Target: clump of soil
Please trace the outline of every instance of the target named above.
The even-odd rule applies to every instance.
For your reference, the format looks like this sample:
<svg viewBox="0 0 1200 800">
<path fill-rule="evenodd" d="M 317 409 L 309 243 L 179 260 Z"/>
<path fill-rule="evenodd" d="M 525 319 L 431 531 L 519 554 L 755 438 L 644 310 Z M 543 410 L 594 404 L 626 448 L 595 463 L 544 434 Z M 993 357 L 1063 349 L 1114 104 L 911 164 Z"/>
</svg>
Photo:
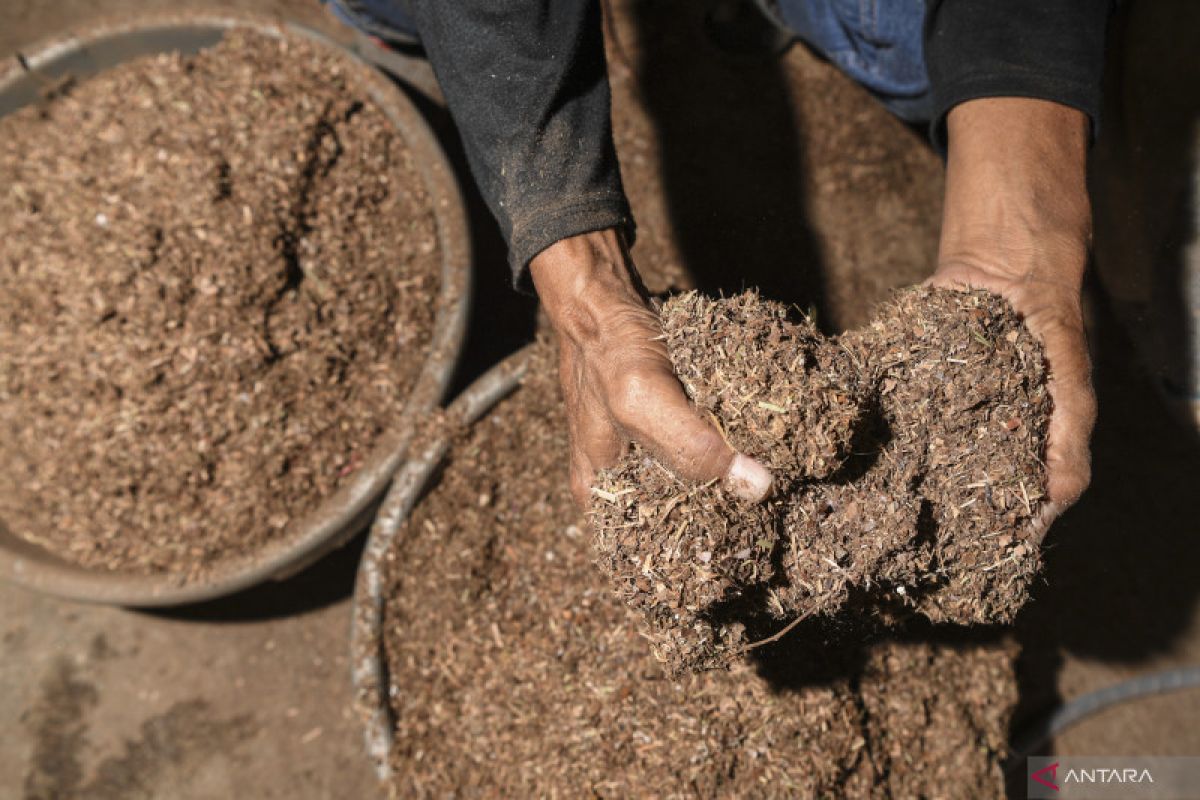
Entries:
<svg viewBox="0 0 1200 800">
<path fill-rule="evenodd" d="M 115 68 L 0 122 L 0 239 L 0 519 L 7 528 L 72 560 L 92 567 L 194 575 L 217 560 L 249 553 L 288 534 L 293 524 L 352 475 L 400 409 L 416 375 L 433 325 L 440 259 L 432 207 L 408 150 L 381 110 L 371 103 L 357 66 L 306 40 L 232 31 L 216 46 L 195 56 L 151 56 Z"/>
<path fill-rule="evenodd" d="M 779 630 L 787 621 L 842 612 L 851 601 L 860 610 L 915 608 L 936 622 L 983 623 L 1009 621 L 1024 602 L 1040 562 L 1031 527 L 1044 495 L 1043 451 L 1050 407 L 1041 348 L 1003 300 L 991 294 L 919 288 L 899 293 L 868 327 L 833 340 L 819 337 L 808 320 L 791 321 L 782 307 L 751 294 L 717 301 L 686 293 L 662 307 L 663 326 L 674 366 L 697 407 L 711 414 L 734 447 L 770 465 L 778 480 L 772 497 L 760 506 L 747 506 L 718 485 L 686 485 L 635 448 L 620 466 L 599 476 L 591 515 L 598 563 L 624 602 L 641 612 L 651 646 L 672 672 L 718 667 L 752 646 L 754 631 Z"/>
<path fill-rule="evenodd" d="M 1011 643 L 960 645 L 895 640 L 819 624 L 794 631 L 780 643 L 756 651 L 756 661 L 672 680 L 648 651 L 639 632 L 639 616 L 616 599 L 594 565 L 584 519 L 567 492 L 567 432 L 551 346 L 541 343 L 524 386 L 455 442 L 440 478 L 407 520 L 385 562 L 384 641 L 395 730 L 390 759 L 395 796 L 863 796 L 939 794 L 949 769 L 978 796 L 1002 796 L 1001 760 L 1009 716 L 1017 700 Z"/>
<path fill-rule="evenodd" d="M 862 414 L 861 381 L 849 353 L 823 338 L 806 318 L 793 322 L 782 305 L 765 302 L 752 292 L 717 302 L 693 292 L 674 297 L 663 310 L 664 331 L 672 361 L 691 398 L 707 412 L 736 450 L 761 456 L 790 494 L 804 480 L 829 477 L 843 467 Z M 717 666 L 743 639 L 740 625 L 714 625 L 704 612 L 741 596 L 746 588 L 778 583 L 778 542 L 784 533 L 775 505 L 748 506 L 727 493 L 704 486 L 685 486 L 652 461 L 643 458 L 623 465 L 628 473 L 595 490 L 608 509 L 621 508 L 628 514 L 596 527 L 598 556 L 603 570 L 612 578 L 619 596 L 644 614 L 663 659 L 703 667 Z"/>
<path fill-rule="evenodd" d="M 695 402 L 713 416 L 733 446 L 742 451 L 762 454 L 765 465 L 786 481 L 829 478 L 842 466 L 861 416 L 863 382 L 849 352 L 823 338 L 808 318 L 791 321 L 782 305 L 763 301 L 756 293 L 747 293 L 717 303 L 693 291 L 672 299 L 663 314 L 667 345 L 678 376 Z"/>
</svg>

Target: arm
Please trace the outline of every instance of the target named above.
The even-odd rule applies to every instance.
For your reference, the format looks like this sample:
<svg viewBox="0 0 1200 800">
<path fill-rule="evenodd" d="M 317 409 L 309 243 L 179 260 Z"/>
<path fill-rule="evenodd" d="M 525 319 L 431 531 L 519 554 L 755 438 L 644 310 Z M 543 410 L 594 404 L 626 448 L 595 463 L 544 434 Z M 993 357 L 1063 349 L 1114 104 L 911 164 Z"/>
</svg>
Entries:
<svg viewBox="0 0 1200 800">
<path fill-rule="evenodd" d="M 632 236 L 632 222 L 620 177 L 611 131 L 610 103 L 599 5 L 593 0 L 529 0 L 501 3 L 490 0 L 408 0 L 408 6 L 463 142 L 476 181 L 507 242 L 516 284 L 528 286 L 527 266 L 534 256 L 561 238 L 605 228 L 617 228 Z"/>
<path fill-rule="evenodd" d="M 1055 516 L 1078 499 L 1090 480 L 1089 441 L 1096 411 L 1081 309 L 1082 281 L 1091 239 L 1091 215 L 1086 183 L 1087 146 L 1099 128 L 1100 88 L 1110 0 L 927 0 L 925 49 L 934 107 L 932 133 L 935 144 L 947 152 L 946 190 L 938 269 L 931 280 L 934 285 L 983 287 L 1005 296 L 1043 343 L 1050 372 L 1049 390 L 1054 403 L 1046 453 L 1049 505 L 1041 521 L 1041 534 Z"/>
<path fill-rule="evenodd" d="M 571 488 L 580 504 L 586 504 L 595 471 L 617 463 L 629 438 L 638 441 L 684 478 L 700 481 L 720 479 L 741 496 L 758 501 L 770 490 L 771 476 L 760 464 L 733 451 L 712 425 L 698 417 L 672 371 L 656 316 L 646 303 L 626 244 L 633 227 L 621 184 L 611 132 L 610 105 L 599 4 L 594 0 L 530 0 L 501 4 L 488 0 L 410 0 L 410 8 L 470 158 L 472 171 L 508 242 L 515 283 L 525 285 L 530 277 L 559 339 L 561 379 L 571 438 Z"/>
<path fill-rule="evenodd" d="M 988 98 L 969 101 L 955 107 L 946 119 L 949 149 L 945 206 L 938 268 L 931 282 L 944 286 L 965 285 L 990 289 L 1006 297 L 1044 344 L 1050 375 L 1049 390 L 1054 403 L 1047 450 L 1049 509 L 1043 525 L 1078 499 L 1090 480 L 1089 440 L 1096 411 L 1081 309 L 1081 286 L 1091 238 L 1091 217 L 1085 179 L 1088 121 L 1083 113 L 1056 103 L 1022 98 Z"/>
</svg>

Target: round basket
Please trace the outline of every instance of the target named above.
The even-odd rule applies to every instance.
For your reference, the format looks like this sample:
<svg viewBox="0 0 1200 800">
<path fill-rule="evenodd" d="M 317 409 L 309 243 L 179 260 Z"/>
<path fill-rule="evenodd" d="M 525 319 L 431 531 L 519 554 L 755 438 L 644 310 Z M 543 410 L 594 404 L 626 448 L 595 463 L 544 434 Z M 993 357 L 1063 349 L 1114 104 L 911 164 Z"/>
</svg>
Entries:
<svg viewBox="0 0 1200 800">
<path fill-rule="evenodd" d="M 193 53 L 217 43 L 230 29 L 247 27 L 270 36 L 302 36 L 336 52 L 346 61 L 373 101 L 392 122 L 410 150 L 434 208 L 442 262 L 434 328 L 421 369 L 400 416 L 349 481 L 296 524 L 291 535 L 275 541 L 250 556 L 217 563 L 200 578 L 189 580 L 167 574 L 139 574 L 89 569 L 64 560 L 16 535 L 0 522 L 0 577 L 39 591 L 77 600 L 142 607 L 167 606 L 203 601 L 233 593 L 270 579 L 285 579 L 340 546 L 366 527 L 391 479 L 404 460 L 415 423 L 442 400 L 457 365 L 463 343 L 470 291 L 471 252 L 465 209 L 454 172 L 429 125 L 402 90 L 386 76 L 349 51 L 316 32 L 289 22 L 224 12 L 156 17 L 94 28 L 86 35 L 63 38 L 30 50 L 0 75 L 0 117 L 39 100 L 42 88 L 67 77 L 84 78 L 138 57 L 167 52 Z"/>
</svg>

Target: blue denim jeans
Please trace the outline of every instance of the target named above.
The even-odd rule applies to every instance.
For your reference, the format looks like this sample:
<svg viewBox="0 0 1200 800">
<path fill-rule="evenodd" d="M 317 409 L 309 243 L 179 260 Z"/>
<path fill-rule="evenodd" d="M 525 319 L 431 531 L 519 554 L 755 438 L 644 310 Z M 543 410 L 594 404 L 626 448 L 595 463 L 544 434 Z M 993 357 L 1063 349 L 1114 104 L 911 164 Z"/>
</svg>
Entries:
<svg viewBox="0 0 1200 800">
<path fill-rule="evenodd" d="M 397 43 L 408 44 L 419 43 L 419 35 L 415 24 L 404 11 L 400 3 L 395 0 L 322 0 L 341 21 L 362 32 L 390 44 Z"/>
<path fill-rule="evenodd" d="M 850 77 L 873 94 L 895 115 L 910 122 L 927 122 L 932 115 L 932 102 L 923 53 L 924 0 L 765 0 L 767 10 L 803 41 L 821 53 Z"/>
<path fill-rule="evenodd" d="M 756 0 L 760 8 L 877 97 L 893 114 L 912 122 L 927 122 L 933 112 L 923 53 L 924 0 Z M 419 40 L 415 26 L 404 12 L 399 0 L 326 0 L 335 14 L 349 25 L 386 42 L 414 43 Z"/>
</svg>

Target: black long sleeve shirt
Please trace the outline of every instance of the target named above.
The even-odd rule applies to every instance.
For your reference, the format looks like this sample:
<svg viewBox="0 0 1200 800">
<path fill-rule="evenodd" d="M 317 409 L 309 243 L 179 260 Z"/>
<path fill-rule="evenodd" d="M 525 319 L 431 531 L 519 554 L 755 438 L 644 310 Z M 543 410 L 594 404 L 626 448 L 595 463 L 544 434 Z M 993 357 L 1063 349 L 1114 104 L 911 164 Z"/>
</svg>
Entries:
<svg viewBox="0 0 1200 800">
<path fill-rule="evenodd" d="M 613 145 L 601 13 L 598 0 L 454 0 L 408 0 L 407 4 L 462 137 L 475 178 L 508 243 L 515 281 L 521 285 L 530 259 L 562 238 L 608 227 L 633 228 Z M 1017 96 L 1050 100 L 1080 109 L 1097 125 L 1108 0 L 926 0 L 925 57 L 935 109 L 931 130 L 935 145 L 944 146 L 944 117 L 953 106 L 976 97 Z"/>
</svg>

